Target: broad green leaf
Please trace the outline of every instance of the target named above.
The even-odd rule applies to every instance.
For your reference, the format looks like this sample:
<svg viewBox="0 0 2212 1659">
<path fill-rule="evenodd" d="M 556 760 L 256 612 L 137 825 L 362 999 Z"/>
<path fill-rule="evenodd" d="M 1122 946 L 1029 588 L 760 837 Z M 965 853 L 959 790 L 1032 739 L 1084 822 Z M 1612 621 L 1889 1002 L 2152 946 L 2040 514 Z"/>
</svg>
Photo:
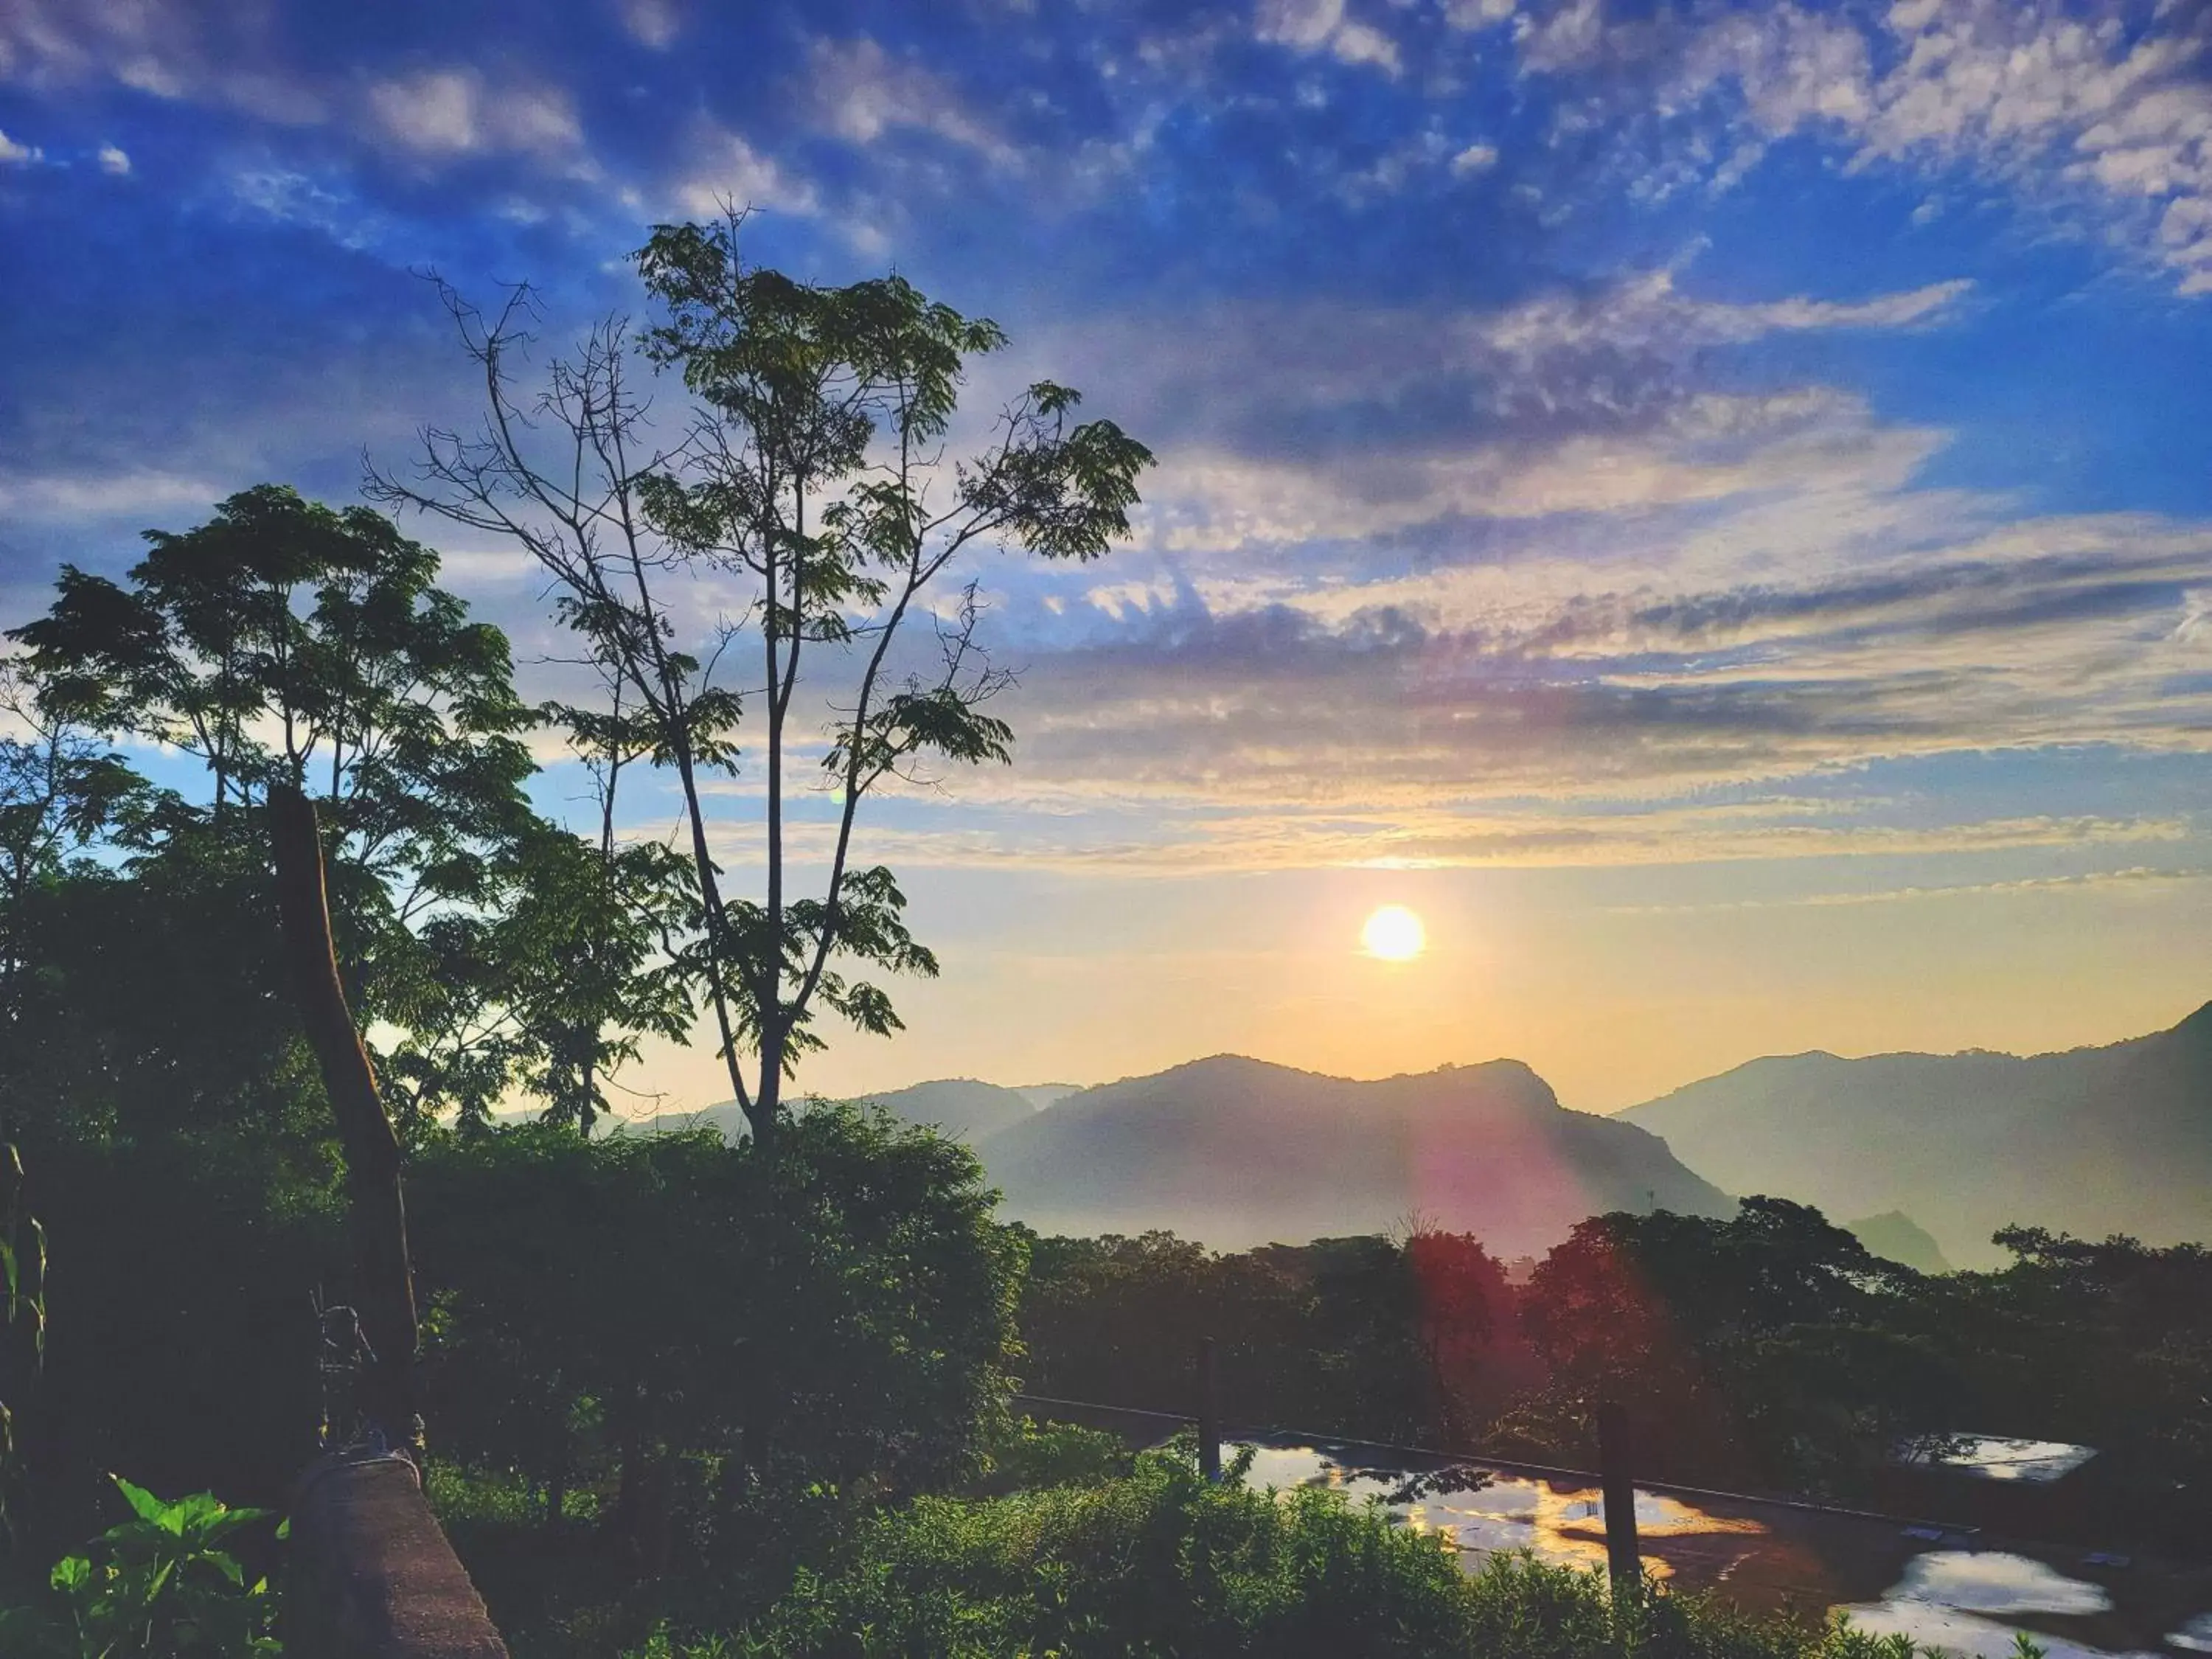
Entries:
<svg viewBox="0 0 2212 1659">
<path fill-rule="evenodd" d="M 173 1533 L 179 1529 L 174 1520 L 173 1507 L 148 1491 L 117 1474 L 110 1474 L 112 1480 L 139 1517 Z"/>
</svg>

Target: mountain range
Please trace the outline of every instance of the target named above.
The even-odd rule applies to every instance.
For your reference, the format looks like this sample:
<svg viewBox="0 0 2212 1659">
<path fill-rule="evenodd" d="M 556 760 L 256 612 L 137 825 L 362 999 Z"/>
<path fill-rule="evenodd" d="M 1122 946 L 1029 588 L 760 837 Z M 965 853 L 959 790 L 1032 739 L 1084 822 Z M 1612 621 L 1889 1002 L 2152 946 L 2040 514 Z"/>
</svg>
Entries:
<svg viewBox="0 0 2212 1659">
<path fill-rule="evenodd" d="M 2124 1231 L 2156 1244 L 2212 1238 L 2212 1003 L 2170 1030 L 2110 1045 L 2025 1057 L 1978 1051 L 1952 1054 L 1893 1054 L 1850 1060 L 1823 1053 L 1760 1059 L 1620 1113 L 1621 1120 L 1660 1134 L 1688 1166 L 1734 1194 L 1764 1193 L 1810 1202 L 1836 1218 L 1900 1210 L 1931 1235 L 1945 1256 L 1963 1266 L 1987 1266 L 2003 1259 L 1990 1241 L 1996 1229 L 2017 1222 L 2094 1238 Z"/>
<path fill-rule="evenodd" d="M 2001 1262 L 1990 1235 L 2014 1222 L 2096 1238 L 2124 1231 L 2157 1243 L 2212 1239 L 2212 1004 L 2170 1030 L 2112 1045 L 2025 1057 L 1978 1051 L 1841 1058 L 1824 1052 L 1759 1059 L 1609 1117 L 1565 1109 L 1535 1072 L 1513 1060 L 1358 1082 L 1226 1054 L 1095 1088 L 945 1079 L 867 1097 L 906 1121 L 936 1126 L 974 1146 L 1004 1195 L 1003 1213 L 1047 1231 L 1091 1233 L 1168 1228 L 1222 1249 L 1395 1228 L 1416 1217 L 1479 1235 L 1500 1255 L 1541 1253 L 1587 1215 L 1616 1208 L 1725 1214 L 1735 1196 L 1759 1193 L 1811 1203 L 1851 1229 L 1876 1253 L 1929 1270 Z M 729 1104 L 637 1127 L 713 1122 L 731 1136 L 743 1133 L 743 1117 Z"/>
</svg>

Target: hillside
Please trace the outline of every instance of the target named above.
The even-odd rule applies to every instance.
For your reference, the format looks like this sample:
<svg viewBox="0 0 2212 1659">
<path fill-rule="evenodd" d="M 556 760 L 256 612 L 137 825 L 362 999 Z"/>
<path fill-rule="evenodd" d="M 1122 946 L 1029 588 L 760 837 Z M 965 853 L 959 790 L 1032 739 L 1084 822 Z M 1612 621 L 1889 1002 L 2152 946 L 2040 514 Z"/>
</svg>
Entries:
<svg viewBox="0 0 2212 1659">
<path fill-rule="evenodd" d="M 1926 1273 L 1945 1273 L 1954 1270 L 1933 1237 L 1904 1212 L 1893 1211 L 1843 1224 L 1869 1251 L 1878 1256 Z"/>
<path fill-rule="evenodd" d="M 2156 1243 L 2212 1238 L 2212 1004 L 2171 1030 L 2112 1045 L 2024 1058 L 1978 1051 L 1946 1056 L 1899 1053 L 1850 1060 L 1824 1053 L 1761 1059 L 1626 1111 L 1620 1119 L 1661 1135 L 1680 1159 L 1733 1194 L 1764 1193 L 1812 1202 L 1838 1218 L 1903 1210 L 1932 1235 L 1946 1257 L 1966 1267 L 2002 1260 L 1989 1241 L 1996 1229 L 2016 1221 L 2094 1237 L 2125 1231 Z"/>
<path fill-rule="evenodd" d="M 1078 1093 L 981 1142 L 980 1151 L 1006 1198 L 1002 1212 L 1045 1231 L 1084 1233 L 1168 1228 L 1222 1249 L 1390 1229 L 1415 1214 L 1443 1227 L 1475 1232 L 1502 1256 L 1542 1249 L 1561 1239 L 1577 1220 L 1607 1209 L 1660 1207 L 1717 1214 L 1731 1208 L 1720 1192 L 1684 1167 L 1656 1137 L 1621 1121 L 1561 1109 L 1548 1085 L 1527 1066 L 1510 1060 L 1362 1083 L 1225 1055 Z"/>
<path fill-rule="evenodd" d="M 1035 1094 L 1051 1096 L 1051 1089 L 1010 1088 L 972 1079 L 949 1079 L 922 1083 L 864 1097 L 904 1121 L 938 1127 L 951 1136 L 976 1145 L 1003 1129 L 1035 1116 L 1041 1107 Z"/>
<path fill-rule="evenodd" d="M 940 1128 L 953 1138 L 975 1144 L 1010 1125 L 1027 1119 L 1054 1101 L 1077 1091 L 1074 1085 L 1043 1085 L 1006 1087 L 972 1079 L 946 1079 L 922 1083 L 863 1097 L 904 1121 Z M 632 1132 L 654 1133 L 707 1124 L 715 1127 L 728 1139 L 741 1139 L 749 1133 L 741 1109 L 732 1100 L 711 1105 L 694 1113 L 671 1113 L 630 1123 Z"/>
</svg>

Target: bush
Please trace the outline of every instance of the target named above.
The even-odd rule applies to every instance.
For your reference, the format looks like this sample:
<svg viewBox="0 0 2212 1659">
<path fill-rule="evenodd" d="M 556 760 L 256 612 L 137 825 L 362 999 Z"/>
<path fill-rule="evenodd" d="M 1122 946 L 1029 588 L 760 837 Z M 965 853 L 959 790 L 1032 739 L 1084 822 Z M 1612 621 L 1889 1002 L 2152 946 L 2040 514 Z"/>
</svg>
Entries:
<svg viewBox="0 0 2212 1659">
<path fill-rule="evenodd" d="M 1148 1452 L 1126 1478 L 982 1499 L 927 1498 L 866 1523 L 826 1571 L 801 1574 L 790 1594 L 765 1616 L 737 1632 L 686 1640 L 661 1630 L 630 1659 L 1002 1659 L 1020 1656 L 1267 1655 L 1288 1659 L 1914 1659 L 1910 1642 L 1860 1635 L 1843 1625 L 1747 1617 L 1723 1604 L 1647 1589 L 1615 1602 L 1602 1577 L 1502 1556 L 1471 1577 L 1447 1543 L 1394 1525 L 1384 1513 L 1317 1487 L 1277 1493 L 1203 1481 L 1187 1457 Z"/>
<path fill-rule="evenodd" d="M 426 1413 L 437 1450 L 472 1468 L 514 1470 L 556 1489 L 620 1465 L 633 1484 L 666 1458 L 710 1453 L 787 1487 L 823 1481 L 908 1491 L 973 1471 L 976 1437 L 1000 1413 L 1013 1346 L 1012 1304 L 1024 1255 L 1018 1238 L 993 1222 L 979 1165 L 960 1145 L 861 1109 L 823 1108 L 787 1124 L 773 1154 L 724 1144 L 710 1131 L 586 1140 L 562 1126 L 526 1124 L 430 1149 L 410 1173 L 410 1224 L 427 1301 Z"/>
<path fill-rule="evenodd" d="M 426 1317 L 425 1414 L 436 1462 L 432 1495 L 502 1629 L 599 1658 L 681 1607 L 699 1624 L 737 1624 L 775 1601 L 802 1560 L 819 1560 L 854 1517 L 913 1492 L 952 1488 L 984 1473 L 988 1445 L 1003 1436 L 1022 1242 L 994 1221 L 980 1167 L 965 1147 L 871 1111 L 825 1106 L 786 1124 L 773 1153 L 723 1143 L 712 1131 L 587 1140 L 562 1125 L 526 1124 L 425 1149 L 410 1175 L 410 1218 Z M 549 1528 L 551 1515 L 595 1525 Z"/>
<path fill-rule="evenodd" d="M 1004 1494 L 1023 1490 L 1063 1486 L 1098 1484 L 1130 1473 L 1133 1456 L 1117 1435 L 1072 1424 L 1040 1423 L 1026 1417 L 1014 1417 L 986 1437 L 981 1447 L 983 1468 L 969 1489 L 976 1495 Z"/>
</svg>

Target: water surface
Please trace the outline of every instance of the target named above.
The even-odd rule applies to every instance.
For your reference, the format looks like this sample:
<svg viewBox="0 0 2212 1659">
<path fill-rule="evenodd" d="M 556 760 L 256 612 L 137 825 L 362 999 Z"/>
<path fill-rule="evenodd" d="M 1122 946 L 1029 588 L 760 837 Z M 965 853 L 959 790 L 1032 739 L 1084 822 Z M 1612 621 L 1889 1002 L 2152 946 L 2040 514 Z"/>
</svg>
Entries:
<svg viewBox="0 0 2212 1659">
<path fill-rule="evenodd" d="M 1836 1608 L 1870 1632 L 1902 1634 L 1971 1659 L 2009 1659 L 2017 1633 L 2027 1631 L 2055 1659 L 2212 1653 L 2212 1569 L 2090 1558 L 2081 1550 L 1982 1544 L 1971 1534 L 1751 1499 L 1638 1491 L 1634 1500 L 1646 1572 L 1682 1589 L 1721 1591 L 1749 1607 L 1816 1615 Z M 1496 1551 L 1526 1551 L 1540 1562 L 1580 1568 L 1603 1567 L 1607 1556 L 1601 1493 L 1594 1485 L 1497 1472 L 1480 1489 L 1390 1501 L 1409 1476 L 1443 1466 L 1373 1448 L 1285 1440 L 1255 1440 L 1249 1482 L 1256 1486 L 1329 1486 L 1356 1499 L 1381 1498 L 1407 1527 L 1446 1536 L 1473 1569 Z M 2020 1472 L 1992 1478 L 2039 1479 Z"/>
</svg>

